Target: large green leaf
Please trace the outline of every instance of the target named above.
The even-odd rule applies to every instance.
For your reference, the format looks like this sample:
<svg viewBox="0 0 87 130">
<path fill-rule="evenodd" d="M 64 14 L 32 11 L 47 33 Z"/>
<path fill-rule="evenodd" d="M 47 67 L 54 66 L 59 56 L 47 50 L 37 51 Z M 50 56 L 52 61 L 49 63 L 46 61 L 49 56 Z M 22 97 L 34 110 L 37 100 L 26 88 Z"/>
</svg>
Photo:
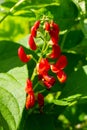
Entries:
<svg viewBox="0 0 87 130">
<path fill-rule="evenodd" d="M 67 1 L 63 0 L 59 0 L 60 6 L 55 5 L 46 7 L 47 10 L 50 11 L 53 16 L 53 17 L 56 22 L 57 23 L 58 23 L 61 30 L 68 29 L 73 25 L 75 24 L 75 20 L 78 16 L 78 8 L 77 7 L 72 1 L 68 0 Z"/>
<path fill-rule="evenodd" d="M 81 68 L 76 71 L 75 71 L 68 76 L 68 79 L 66 84 L 63 89 L 62 93 L 61 98 L 63 98 L 67 97 L 66 101 L 67 100 L 72 99 L 68 97 L 73 96 L 72 97 L 73 100 L 79 97 L 82 97 L 79 99 L 86 99 L 87 98 L 87 65 L 85 65 L 85 66 Z M 78 96 L 75 96 L 76 95 Z M 86 100 L 85 101 L 87 102 Z"/>
<path fill-rule="evenodd" d="M 69 49 L 73 49 L 75 47 L 80 44 L 84 37 L 84 36 L 81 30 L 73 30 L 75 31 L 71 31 L 68 33 L 67 34 L 64 44 L 63 48 L 68 50 L 69 52 Z M 66 35 L 66 34 L 65 33 L 65 35 Z"/>
<path fill-rule="evenodd" d="M 8 41 L 1 41 L 0 44 L 0 73 L 1 71 L 0 76 L 0 125 L 3 129 L 4 130 L 16 130 L 19 125 L 20 121 L 22 117 L 23 110 L 25 106 L 25 100 L 26 94 L 24 90 L 25 84 L 26 79 L 28 76 L 27 66 L 22 63 L 21 62 L 18 57 L 17 54 L 17 50 L 19 46 L 17 43 L 15 43 Z"/>
</svg>

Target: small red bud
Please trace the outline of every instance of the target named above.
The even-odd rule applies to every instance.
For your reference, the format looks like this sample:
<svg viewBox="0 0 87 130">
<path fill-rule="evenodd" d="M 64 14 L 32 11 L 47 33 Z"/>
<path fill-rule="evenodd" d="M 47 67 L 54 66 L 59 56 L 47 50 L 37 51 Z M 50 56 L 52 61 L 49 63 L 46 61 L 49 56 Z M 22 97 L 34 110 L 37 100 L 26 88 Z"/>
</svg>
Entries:
<svg viewBox="0 0 87 130">
<path fill-rule="evenodd" d="M 39 20 L 35 22 L 34 25 L 35 29 L 37 30 L 39 28 L 40 24 L 40 20 Z"/>
<path fill-rule="evenodd" d="M 35 27 L 33 26 L 32 25 L 31 31 L 31 35 L 34 37 L 36 37 L 37 32 Z"/>
<path fill-rule="evenodd" d="M 35 43 L 33 36 L 30 34 L 28 42 L 29 45 L 32 50 L 36 50 L 37 48 L 36 44 Z"/>
<path fill-rule="evenodd" d="M 21 61 L 26 63 L 27 62 L 29 61 L 31 57 L 25 53 L 25 52 L 22 46 L 20 46 L 18 50 L 18 55 Z"/>
<path fill-rule="evenodd" d="M 45 30 L 48 31 L 50 31 L 50 24 L 47 22 L 45 22 L 44 27 L 45 25 Z"/>
<path fill-rule="evenodd" d="M 27 97 L 26 99 L 26 103 L 25 106 L 26 104 L 26 109 L 32 108 L 33 107 L 35 103 L 35 99 L 34 92 L 30 92 Z"/>
<path fill-rule="evenodd" d="M 28 95 L 31 91 L 33 91 L 32 87 L 32 83 L 30 79 L 27 79 L 25 90 Z"/>
<path fill-rule="evenodd" d="M 44 96 L 40 93 L 38 93 L 38 98 L 37 96 L 38 103 L 40 108 L 44 106 Z"/>
</svg>

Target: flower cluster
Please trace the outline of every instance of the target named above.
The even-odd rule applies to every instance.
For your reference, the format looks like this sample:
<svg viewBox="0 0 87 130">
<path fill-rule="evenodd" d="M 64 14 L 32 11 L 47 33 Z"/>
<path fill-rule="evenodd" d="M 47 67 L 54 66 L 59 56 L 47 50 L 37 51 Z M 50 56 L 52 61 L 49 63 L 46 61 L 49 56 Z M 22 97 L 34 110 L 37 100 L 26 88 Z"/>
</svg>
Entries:
<svg viewBox="0 0 87 130">
<path fill-rule="evenodd" d="M 66 81 L 67 77 L 64 71 L 62 70 L 66 67 L 67 63 L 67 59 L 65 55 L 61 55 L 61 50 L 59 44 L 58 46 L 59 34 L 59 28 L 57 24 L 52 21 L 50 22 L 52 23 L 46 22 L 45 23 L 45 31 L 47 31 L 49 33 L 50 37 L 49 45 L 52 46 L 52 50 L 50 54 L 46 57 L 48 58 L 42 58 L 38 64 L 37 65 L 37 72 L 40 78 L 38 79 L 41 79 L 46 87 L 48 88 L 46 89 L 50 89 L 53 86 L 55 82 L 55 78 L 52 76 L 48 75 L 48 72 L 51 68 L 51 71 L 57 75 L 58 80 L 62 83 L 64 83 Z M 48 61 L 51 57 L 51 59 L 56 59 L 56 63 L 52 64 Z"/>
<path fill-rule="evenodd" d="M 37 60 L 35 68 L 32 75 L 34 75 L 33 79 L 34 79 L 36 74 L 37 74 L 39 82 L 40 81 L 42 81 L 43 84 L 42 85 L 46 86 L 46 88 L 47 90 L 51 88 L 56 82 L 56 81 L 55 77 L 49 74 L 49 72 L 56 74 L 56 76 L 58 80 L 60 83 L 64 83 L 66 81 L 67 77 L 66 72 L 65 74 L 64 69 L 67 65 L 67 60 L 66 56 L 61 54 L 61 49 L 59 45 L 58 46 L 59 36 L 59 28 L 57 24 L 53 21 L 50 22 L 46 21 L 44 22 L 44 26 L 42 26 L 42 24 L 40 20 L 36 21 L 31 29 L 30 35 L 28 40 L 28 44 L 31 50 L 35 51 L 39 49 L 40 50 L 41 50 L 38 60 Z M 25 90 L 27 95 L 26 100 L 26 109 L 34 107 L 35 101 L 38 101 L 39 106 L 40 110 L 43 108 L 44 104 L 44 96 L 40 93 L 38 91 L 38 95 L 35 95 L 34 92 L 33 88 L 33 84 L 32 77 L 30 81 L 30 79 L 27 79 Z M 33 56 L 26 54 L 26 53 L 21 45 L 18 50 L 18 55 L 21 61 L 25 63 L 27 63 Z M 35 38 L 37 38 L 38 33 L 37 35 L 38 29 L 40 32 L 40 28 L 44 30 L 43 31 L 48 35 L 45 35 L 43 39 L 44 42 L 42 48 L 39 48 L 37 44 L 35 42 Z M 50 47 L 52 48 L 48 55 L 49 46 Z M 49 42 L 46 38 L 48 37 L 46 36 L 49 35 Z M 51 61 L 53 62 L 50 62 Z"/>
<path fill-rule="evenodd" d="M 27 79 L 26 84 L 25 91 L 27 95 L 26 100 L 26 109 L 32 108 L 34 105 L 36 100 L 37 101 L 38 101 L 39 106 L 40 110 L 43 108 L 44 104 L 44 98 L 42 94 L 40 93 L 39 92 L 37 96 L 35 96 L 33 89 L 33 85 L 30 79 Z"/>
</svg>

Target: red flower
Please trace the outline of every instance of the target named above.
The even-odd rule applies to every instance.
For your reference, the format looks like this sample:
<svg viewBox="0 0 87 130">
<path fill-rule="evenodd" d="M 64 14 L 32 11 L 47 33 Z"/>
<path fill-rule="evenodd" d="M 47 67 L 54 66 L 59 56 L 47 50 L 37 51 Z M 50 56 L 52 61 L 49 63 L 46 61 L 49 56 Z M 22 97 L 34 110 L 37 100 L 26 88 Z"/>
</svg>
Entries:
<svg viewBox="0 0 87 130">
<path fill-rule="evenodd" d="M 44 27 L 45 25 L 45 30 L 48 31 L 50 31 L 50 24 L 47 22 L 45 22 Z"/>
<path fill-rule="evenodd" d="M 67 62 L 67 57 L 65 55 L 61 55 L 59 59 L 56 63 L 56 65 L 58 68 L 59 69 L 63 69 L 67 66 L 68 60 Z"/>
<path fill-rule="evenodd" d="M 46 58 L 42 58 L 38 64 L 37 65 L 37 72 L 39 75 L 43 75 L 45 73 L 50 69 L 50 65 L 47 59 Z"/>
<path fill-rule="evenodd" d="M 25 52 L 22 46 L 20 46 L 18 50 L 18 55 L 21 61 L 26 63 L 27 62 L 29 61 L 31 57 L 25 53 Z"/>
<path fill-rule="evenodd" d="M 54 30 L 58 35 L 60 30 L 58 25 L 52 21 L 51 21 L 50 25 L 53 31 Z"/>
<path fill-rule="evenodd" d="M 28 94 L 33 91 L 32 87 L 32 83 L 30 79 L 27 79 L 25 90 L 27 94 Z"/>
<path fill-rule="evenodd" d="M 57 32 L 53 30 L 50 30 L 49 35 L 50 33 L 51 41 L 50 43 L 53 45 L 59 44 L 58 43 L 59 38 Z"/>
<path fill-rule="evenodd" d="M 66 56 L 63 55 L 61 56 L 60 57 L 56 63 L 57 64 L 51 65 L 51 68 L 52 72 L 56 73 L 57 75 L 58 80 L 62 83 L 66 81 L 67 77 L 64 71 L 62 70 L 66 67 L 67 63 L 67 59 Z"/>
<path fill-rule="evenodd" d="M 35 99 L 34 92 L 30 92 L 27 97 L 26 99 L 26 103 L 25 106 L 26 104 L 26 109 L 32 108 L 33 107 L 35 103 Z"/>
<path fill-rule="evenodd" d="M 68 62 L 67 63 L 67 59 L 66 56 L 63 55 L 61 56 L 60 57 L 56 63 L 56 64 L 51 65 L 51 68 L 52 72 L 57 73 L 61 70 L 65 68 Z"/>
<path fill-rule="evenodd" d="M 35 22 L 34 25 L 33 27 L 32 25 L 31 31 L 31 35 L 34 37 L 36 37 L 37 31 L 38 27 L 39 29 L 40 21 L 39 20 Z"/>
<path fill-rule="evenodd" d="M 40 24 L 40 20 L 39 20 L 35 22 L 34 25 L 35 29 L 37 30 L 39 28 Z"/>
<path fill-rule="evenodd" d="M 54 45 L 58 43 L 59 37 L 58 36 L 59 32 L 59 28 L 57 24 L 52 21 L 50 24 L 50 26 L 51 28 L 49 33 L 51 38 L 51 44 Z"/>
<path fill-rule="evenodd" d="M 37 96 L 38 103 L 40 108 L 44 106 L 44 96 L 40 93 L 38 93 L 38 98 Z"/>
<path fill-rule="evenodd" d="M 29 45 L 32 50 L 36 50 L 37 48 L 36 44 L 35 43 L 33 36 L 30 34 L 28 42 Z"/>
<path fill-rule="evenodd" d="M 32 25 L 31 31 L 31 35 L 34 37 L 36 37 L 37 32 L 35 27 L 33 26 Z"/>
<path fill-rule="evenodd" d="M 66 81 L 67 77 L 67 76 L 64 71 L 60 70 L 57 74 L 57 77 L 60 82 L 63 83 Z"/>
<path fill-rule="evenodd" d="M 52 59 L 56 58 L 60 58 L 59 57 L 61 53 L 61 50 L 59 45 L 57 44 L 52 46 L 52 51 L 50 55 L 49 53 L 49 58 L 54 58 Z"/>
<path fill-rule="evenodd" d="M 44 84 L 47 88 L 48 89 L 49 89 L 53 86 L 55 82 L 55 78 L 52 76 L 47 75 L 49 74 L 44 74 L 42 80 Z"/>
</svg>

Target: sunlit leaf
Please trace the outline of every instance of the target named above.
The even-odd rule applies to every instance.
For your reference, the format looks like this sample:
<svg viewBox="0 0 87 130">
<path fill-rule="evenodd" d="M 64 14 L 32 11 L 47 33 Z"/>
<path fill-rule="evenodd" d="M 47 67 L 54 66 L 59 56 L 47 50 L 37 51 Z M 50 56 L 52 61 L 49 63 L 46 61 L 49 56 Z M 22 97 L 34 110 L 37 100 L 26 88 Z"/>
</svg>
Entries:
<svg viewBox="0 0 87 130">
<path fill-rule="evenodd" d="M 24 90 L 26 78 L 28 77 L 28 74 L 26 65 L 22 64 L 19 59 L 17 55 L 17 49 L 19 45 L 16 43 L 11 42 L 7 41 L 2 41 L 2 43 L 0 45 L 0 55 L 1 53 L 0 62 L 0 95 L 0 123 L 4 130 L 16 130 L 19 125 L 22 115 L 23 110 L 25 106 L 25 100 L 26 94 Z"/>
</svg>

